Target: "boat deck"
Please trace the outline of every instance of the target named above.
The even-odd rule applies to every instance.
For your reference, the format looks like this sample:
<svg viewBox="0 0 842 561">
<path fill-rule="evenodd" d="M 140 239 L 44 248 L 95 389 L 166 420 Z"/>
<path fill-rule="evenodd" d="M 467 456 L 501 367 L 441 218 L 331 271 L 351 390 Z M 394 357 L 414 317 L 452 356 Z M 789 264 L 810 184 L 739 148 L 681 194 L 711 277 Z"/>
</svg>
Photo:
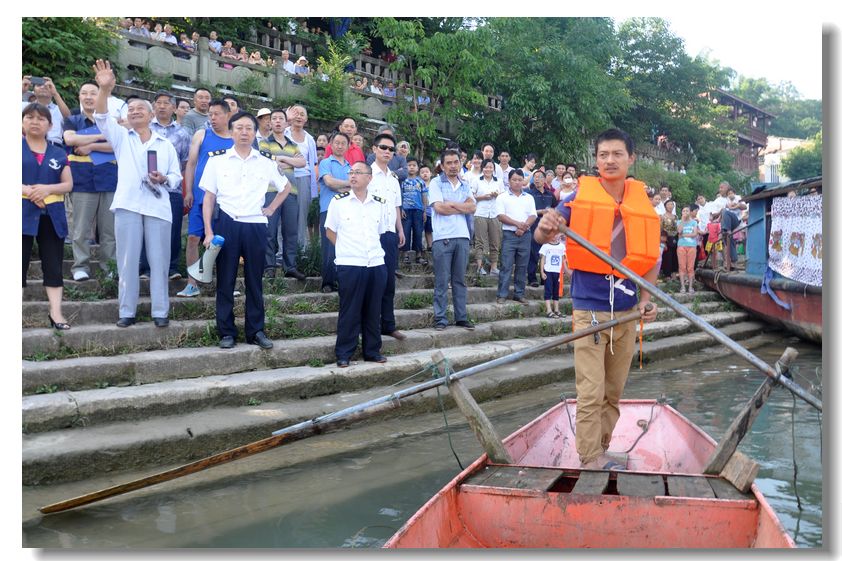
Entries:
<svg viewBox="0 0 842 561">
<path fill-rule="evenodd" d="M 582 470 L 574 446 L 575 401 L 561 403 L 504 440 L 504 444 L 514 460 L 514 465 L 493 464 L 484 455 L 447 485 L 421 509 L 387 542 L 386 547 L 432 548 L 749 548 L 758 547 L 789 548 L 795 545 L 756 486 L 744 494 L 724 479 L 702 474 L 706 460 L 715 447 L 715 441 L 669 406 L 650 400 L 629 400 L 621 403 L 621 417 L 612 440 L 614 450 L 627 450 L 628 471 Z"/>
</svg>

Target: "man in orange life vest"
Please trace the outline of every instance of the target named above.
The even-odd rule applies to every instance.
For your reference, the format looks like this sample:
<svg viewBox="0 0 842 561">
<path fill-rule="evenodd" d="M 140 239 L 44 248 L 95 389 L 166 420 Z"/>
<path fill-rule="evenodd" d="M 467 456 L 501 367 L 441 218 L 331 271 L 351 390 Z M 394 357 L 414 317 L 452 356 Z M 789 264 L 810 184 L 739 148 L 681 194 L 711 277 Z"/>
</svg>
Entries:
<svg viewBox="0 0 842 561">
<path fill-rule="evenodd" d="M 559 204 L 555 212 L 546 212 L 533 236 L 538 243 L 545 243 L 559 233 L 559 225 L 566 225 L 652 283 L 656 282 L 659 269 L 659 220 L 648 198 L 643 182 L 626 179 L 629 168 L 634 161 L 634 144 L 628 134 L 618 129 L 608 129 L 596 138 L 596 157 L 599 177 L 581 177 L 576 194 Z M 577 397 L 576 446 L 583 468 L 623 468 L 605 454 L 608 450 L 613 430 L 619 418 L 619 405 L 635 348 L 636 322 L 629 322 L 596 335 L 575 340 L 574 347 Z M 571 294 L 573 302 L 574 331 L 612 319 L 616 313 L 637 307 L 642 311 L 650 299 L 650 294 L 642 289 L 638 300 L 635 285 L 568 237 L 567 246 L 568 263 L 573 272 Z M 655 320 L 658 306 L 652 301 L 652 309 L 643 315 L 644 322 Z"/>
</svg>

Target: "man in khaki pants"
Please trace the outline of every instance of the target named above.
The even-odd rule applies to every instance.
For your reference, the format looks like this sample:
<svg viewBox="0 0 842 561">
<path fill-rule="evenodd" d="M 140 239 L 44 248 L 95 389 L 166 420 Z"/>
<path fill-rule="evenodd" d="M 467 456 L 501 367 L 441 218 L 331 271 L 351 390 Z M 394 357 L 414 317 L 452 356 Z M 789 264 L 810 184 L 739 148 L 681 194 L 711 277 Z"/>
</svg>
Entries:
<svg viewBox="0 0 842 561">
<path fill-rule="evenodd" d="M 629 167 L 634 161 L 634 145 L 628 134 L 617 129 L 609 129 L 598 136 L 595 143 L 599 177 L 582 177 L 576 194 L 558 205 L 555 211 L 545 213 L 533 237 L 539 243 L 545 243 L 559 233 L 559 225 L 566 225 L 654 284 L 659 270 L 659 221 L 641 182 L 626 179 Z M 619 405 L 633 356 L 636 331 L 633 321 L 578 340 L 574 343 L 577 397 L 576 444 L 582 467 L 594 469 L 625 469 L 607 454 L 614 428 L 620 416 Z M 574 331 L 611 320 L 619 312 L 639 307 L 645 321 L 655 320 L 658 305 L 651 301 L 652 308 L 646 313 L 643 308 L 651 302 L 649 293 L 642 290 L 638 301 L 635 285 L 568 237 L 566 252 L 569 266 L 573 271 L 571 287 Z"/>
</svg>

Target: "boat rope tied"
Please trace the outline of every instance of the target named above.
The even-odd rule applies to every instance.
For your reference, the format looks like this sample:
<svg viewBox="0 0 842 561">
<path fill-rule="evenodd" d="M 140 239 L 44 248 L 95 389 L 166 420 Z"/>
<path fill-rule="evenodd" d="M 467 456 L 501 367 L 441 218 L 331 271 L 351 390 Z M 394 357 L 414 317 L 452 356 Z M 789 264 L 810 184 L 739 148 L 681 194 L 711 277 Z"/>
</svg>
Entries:
<svg viewBox="0 0 842 561">
<path fill-rule="evenodd" d="M 390 388 L 391 387 L 397 386 L 418 376 L 425 373 L 425 372 L 430 371 L 436 367 L 432 362 L 429 362 L 420 370 L 403 379 L 391 384 Z"/>
<path fill-rule="evenodd" d="M 576 434 L 574 423 L 573 424 L 571 413 L 570 415 L 570 410 L 568 406 L 568 402 L 565 394 L 562 391 L 560 398 L 564 403 L 564 407 L 567 414 L 568 419 L 572 434 L 575 436 Z"/>
<path fill-rule="evenodd" d="M 637 424 L 642 430 L 640 434 L 628 449 L 623 452 L 627 454 L 633 450 L 641 439 L 648 431 L 651 425 L 653 418 L 655 406 L 666 404 L 666 398 L 665 394 L 662 394 L 651 407 L 648 421 L 642 419 L 638 420 Z"/>
<path fill-rule="evenodd" d="M 791 305 L 785 301 L 781 300 L 771 287 L 770 284 L 774 274 L 771 268 L 767 264 L 767 266 L 760 289 L 761 294 L 768 294 L 771 299 L 780 307 L 785 310 L 790 311 L 791 309 Z"/>
<path fill-rule="evenodd" d="M 795 423 L 796 399 L 794 394 L 792 394 L 791 424 L 792 440 L 793 475 L 793 488 L 797 501 L 797 505 L 799 512 L 803 511 L 803 509 L 800 497 L 798 493 L 797 484 L 798 467 L 796 457 L 796 446 Z"/>
<path fill-rule="evenodd" d="M 454 448 L 452 441 L 451 433 L 443 400 L 440 391 L 440 386 L 436 386 L 437 398 L 442 412 L 448 438 L 449 447 L 455 458 L 459 466 L 460 470 L 465 470 Z M 436 364 L 431 364 L 433 378 L 444 378 L 446 386 L 449 386 L 449 376 L 452 371 L 449 360 L 445 358 L 442 365 L 443 371 L 442 373 Z"/>
</svg>

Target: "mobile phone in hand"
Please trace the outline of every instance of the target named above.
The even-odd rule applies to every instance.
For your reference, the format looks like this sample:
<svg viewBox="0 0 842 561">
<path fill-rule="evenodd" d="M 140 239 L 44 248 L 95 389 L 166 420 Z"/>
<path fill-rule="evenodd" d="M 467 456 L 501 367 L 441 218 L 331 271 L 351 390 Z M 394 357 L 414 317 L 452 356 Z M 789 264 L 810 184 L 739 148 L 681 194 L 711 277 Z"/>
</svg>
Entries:
<svg viewBox="0 0 842 561">
<path fill-rule="evenodd" d="M 147 172 L 150 173 L 154 171 L 157 171 L 158 167 L 157 162 L 157 151 L 153 150 L 147 150 Z"/>
<path fill-rule="evenodd" d="M 31 84 L 34 85 L 42 85 L 46 83 L 46 81 L 43 77 L 39 77 L 33 76 L 30 79 Z"/>
</svg>

